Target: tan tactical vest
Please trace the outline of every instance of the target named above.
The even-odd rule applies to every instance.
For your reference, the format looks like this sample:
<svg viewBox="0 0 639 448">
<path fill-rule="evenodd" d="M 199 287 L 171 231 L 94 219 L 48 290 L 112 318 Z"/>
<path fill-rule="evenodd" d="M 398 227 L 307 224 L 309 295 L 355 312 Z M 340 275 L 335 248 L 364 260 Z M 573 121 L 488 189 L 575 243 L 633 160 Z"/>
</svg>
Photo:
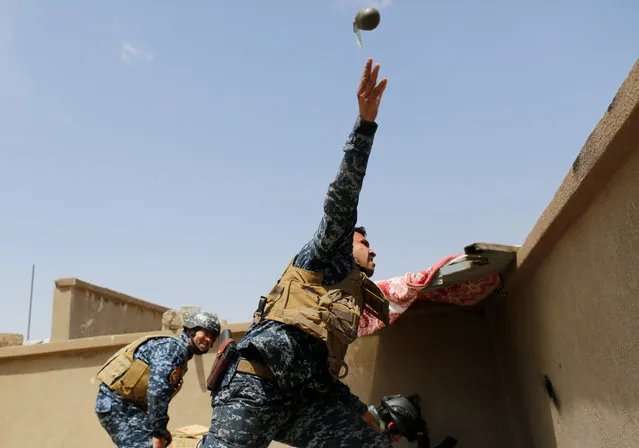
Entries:
<svg viewBox="0 0 639 448">
<path fill-rule="evenodd" d="M 389 325 L 389 302 L 382 291 L 360 270 L 355 262 L 344 280 L 334 285 L 322 285 L 323 274 L 304 270 L 293 266 L 294 258 L 288 265 L 278 282 L 267 296 L 261 299 L 265 302 L 263 312 L 257 311 L 254 316 L 254 323 L 266 319 L 277 321 L 294 326 L 313 336 L 326 342 L 328 350 L 329 369 L 334 378 L 342 378 L 348 374 L 348 367 L 344 361 L 347 349 L 357 336 L 360 317 L 364 310 L 382 321 L 385 325 Z M 344 374 L 340 375 L 342 367 L 346 368 Z"/>
<path fill-rule="evenodd" d="M 147 409 L 147 398 L 148 382 L 150 374 L 150 366 L 141 359 L 134 359 L 134 354 L 139 346 L 152 339 L 169 337 L 184 342 L 179 338 L 168 333 L 167 335 L 154 335 L 142 337 L 122 348 L 111 357 L 101 368 L 96 377 L 109 388 L 128 400 L 132 401 Z M 182 386 L 182 379 L 188 368 L 187 361 L 181 366 L 176 366 L 168 379 L 174 387 L 171 399 L 178 393 Z"/>
</svg>

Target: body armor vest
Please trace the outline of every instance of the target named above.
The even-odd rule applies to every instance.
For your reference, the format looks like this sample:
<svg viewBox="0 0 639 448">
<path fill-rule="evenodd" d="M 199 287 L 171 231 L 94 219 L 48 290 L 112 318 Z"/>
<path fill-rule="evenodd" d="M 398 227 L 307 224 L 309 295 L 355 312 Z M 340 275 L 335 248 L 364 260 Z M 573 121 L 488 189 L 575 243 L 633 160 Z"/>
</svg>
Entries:
<svg viewBox="0 0 639 448">
<path fill-rule="evenodd" d="M 323 274 L 302 269 L 293 266 L 294 258 L 288 265 L 278 282 L 267 296 L 261 298 L 259 307 L 254 316 L 255 324 L 264 319 L 274 320 L 297 327 L 306 333 L 324 341 L 327 345 L 328 353 L 329 371 L 334 378 L 343 378 L 349 372 L 344 360 L 348 346 L 357 338 L 360 317 L 365 310 L 388 326 L 389 322 L 389 302 L 382 291 L 360 270 L 355 262 L 344 280 L 332 285 L 322 285 Z M 340 375 L 342 367 L 346 368 L 344 374 Z"/>
<path fill-rule="evenodd" d="M 141 359 L 135 359 L 134 355 L 139 346 L 152 339 L 169 337 L 184 343 L 183 339 L 170 335 L 153 335 L 142 337 L 117 351 L 101 368 L 96 377 L 109 388 L 123 397 L 147 409 L 147 398 L 148 382 L 150 374 L 150 366 Z M 170 376 L 168 381 L 175 387 L 171 399 L 178 393 L 182 386 L 184 375 L 188 368 L 188 360 L 181 366 L 176 366 Z"/>
</svg>

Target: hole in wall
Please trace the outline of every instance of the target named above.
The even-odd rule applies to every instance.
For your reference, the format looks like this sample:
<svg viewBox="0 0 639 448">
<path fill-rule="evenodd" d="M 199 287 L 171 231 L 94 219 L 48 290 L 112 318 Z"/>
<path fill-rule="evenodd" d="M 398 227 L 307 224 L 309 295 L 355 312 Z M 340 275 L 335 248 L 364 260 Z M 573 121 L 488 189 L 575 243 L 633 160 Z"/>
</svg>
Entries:
<svg viewBox="0 0 639 448">
<path fill-rule="evenodd" d="M 548 396 L 552 401 L 556 408 L 559 409 L 560 405 L 558 397 L 552 382 L 548 376 L 549 375 L 544 375 L 544 386 L 546 393 Z"/>
</svg>

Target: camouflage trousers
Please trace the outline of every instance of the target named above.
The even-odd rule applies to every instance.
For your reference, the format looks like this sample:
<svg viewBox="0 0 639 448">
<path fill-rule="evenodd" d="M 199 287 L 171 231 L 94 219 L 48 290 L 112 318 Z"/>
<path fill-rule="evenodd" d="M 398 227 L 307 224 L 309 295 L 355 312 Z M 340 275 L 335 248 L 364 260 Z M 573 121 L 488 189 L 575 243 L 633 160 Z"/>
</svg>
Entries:
<svg viewBox="0 0 639 448">
<path fill-rule="evenodd" d="M 124 400 L 116 400 L 99 390 L 96 402 L 95 412 L 100 423 L 109 435 L 118 448 L 152 448 L 152 437 L 149 425 L 147 413 L 142 409 L 131 402 Z"/>
<path fill-rule="evenodd" d="M 222 387 L 212 401 L 213 413 L 210 428 L 202 443 L 200 448 L 257 448 L 266 447 L 274 440 L 295 447 L 320 447 L 327 448 L 350 447 L 366 448 L 381 447 L 388 448 L 392 446 L 386 437 L 380 434 L 361 418 L 363 411 L 354 403 L 359 402 L 341 382 L 316 382 L 295 393 L 284 393 L 272 382 L 246 373 L 235 373 L 230 382 Z"/>
</svg>

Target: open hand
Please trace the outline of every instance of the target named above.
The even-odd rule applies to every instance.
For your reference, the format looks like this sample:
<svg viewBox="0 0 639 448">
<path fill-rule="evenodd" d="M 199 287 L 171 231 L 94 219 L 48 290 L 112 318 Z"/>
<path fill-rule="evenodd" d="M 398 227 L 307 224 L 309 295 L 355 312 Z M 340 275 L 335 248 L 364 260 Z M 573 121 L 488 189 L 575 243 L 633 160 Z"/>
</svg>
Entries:
<svg viewBox="0 0 639 448">
<path fill-rule="evenodd" d="M 376 119 L 382 96 L 387 84 L 387 79 L 383 78 L 377 85 L 377 81 L 380 65 L 378 62 L 373 69 L 372 66 L 373 60 L 370 57 L 367 61 L 358 91 L 359 114 L 363 120 L 372 122 Z"/>
</svg>

